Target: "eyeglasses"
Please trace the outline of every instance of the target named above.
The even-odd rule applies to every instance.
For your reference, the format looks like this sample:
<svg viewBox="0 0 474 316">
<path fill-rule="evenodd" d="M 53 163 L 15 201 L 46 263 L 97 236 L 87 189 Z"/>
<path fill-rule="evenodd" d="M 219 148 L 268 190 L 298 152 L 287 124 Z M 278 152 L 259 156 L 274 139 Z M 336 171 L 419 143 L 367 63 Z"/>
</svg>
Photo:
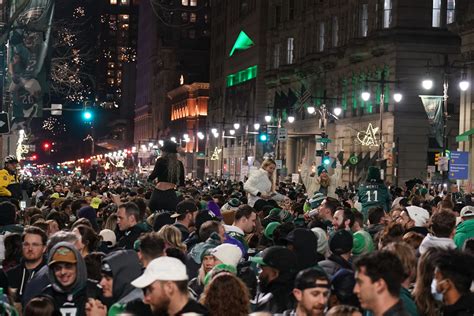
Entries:
<svg viewBox="0 0 474 316">
<path fill-rule="evenodd" d="M 43 244 L 39 243 L 30 243 L 32 244 L 24 242 L 22 244 L 23 248 L 28 248 L 32 247 L 33 248 L 38 248 L 43 246 Z"/>
</svg>

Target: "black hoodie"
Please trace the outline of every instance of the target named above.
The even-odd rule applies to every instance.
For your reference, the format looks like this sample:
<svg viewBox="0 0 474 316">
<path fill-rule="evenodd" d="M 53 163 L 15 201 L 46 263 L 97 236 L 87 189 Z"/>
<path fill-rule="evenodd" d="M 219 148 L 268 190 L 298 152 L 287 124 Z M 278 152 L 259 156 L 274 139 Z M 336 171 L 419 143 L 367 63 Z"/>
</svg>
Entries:
<svg viewBox="0 0 474 316">
<path fill-rule="evenodd" d="M 29 282 L 35 275 L 46 263 L 44 259 L 42 261 L 36 268 L 30 270 L 25 267 L 25 263 L 23 258 L 20 264 L 11 269 L 7 271 L 7 275 L 9 287 L 17 290 L 16 298 L 14 298 L 16 302 L 20 302 L 24 293 L 26 287 Z"/>
</svg>

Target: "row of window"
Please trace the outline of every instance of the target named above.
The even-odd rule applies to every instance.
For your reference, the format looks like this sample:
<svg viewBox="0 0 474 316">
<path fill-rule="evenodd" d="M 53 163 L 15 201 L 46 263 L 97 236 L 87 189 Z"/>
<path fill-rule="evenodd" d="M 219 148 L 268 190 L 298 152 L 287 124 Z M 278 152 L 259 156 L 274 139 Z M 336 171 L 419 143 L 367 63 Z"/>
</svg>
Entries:
<svg viewBox="0 0 474 316">
<path fill-rule="evenodd" d="M 182 6 L 197 6 L 197 0 L 181 0 Z"/>
<path fill-rule="evenodd" d="M 113 5 L 118 5 L 116 4 L 125 5 L 129 5 L 130 1 L 128 0 L 110 0 L 110 4 Z"/>
<path fill-rule="evenodd" d="M 368 4 L 362 4 L 359 19 L 359 37 L 367 37 L 369 26 Z M 317 28 L 318 37 L 317 38 L 317 51 L 322 52 L 326 49 L 327 28 L 327 22 L 320 22 Z M 333 16 L 330 21 L 331 43 L 332 47 L 337 47 L 340 45 L 339 40 L 339 20 L 338 16 Z M 384 0 L 383 23 L 383 28 L 390 28 L 392 21 L 392 0 Z M 286 64 L 291 64 L 295 62 L 295 55 L 294 51 L 295 43 L 293 36 L 286 39 Z M 441 27 L 441 0 L 433 0 L 433 27 Z M 280 50 L 281 52 L 281 43 L 276 43 L 273 48 L 272 64 L 273 68 L 278 68 L 282 60 Z M 447 24 L 453 23 L 455 18 L 455 0 L 448 0 L 446 20 Z M 310 39 L 304 45 L 310 45 Z"/>
</svg>

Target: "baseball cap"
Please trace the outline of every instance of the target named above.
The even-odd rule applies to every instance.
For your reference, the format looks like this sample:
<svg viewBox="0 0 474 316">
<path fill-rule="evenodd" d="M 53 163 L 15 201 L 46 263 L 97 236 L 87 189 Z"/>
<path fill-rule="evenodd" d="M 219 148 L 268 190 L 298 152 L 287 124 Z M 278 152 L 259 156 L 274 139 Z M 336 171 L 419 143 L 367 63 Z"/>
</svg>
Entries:
<svg viewBox="0 0 474 316">
<path fill-rule="evenodd" d="M 194 200 L 189 199 L 181 201 L 177 204 L 175 213 L 174 213 L 169 217 L 174 218 L 175 218 L 185 214 L 188 212 L 194 212 L 198 210 L 195 202 L 194 201 Z"/>
<path fill-rule="evenodd" d="M 55 252 L 51 259 L 51 260 L 48 265 L 51 266 L 57 263 L 77 263 L 77 260 L 74 252 L 70 249 L 66 247 L 59 247 Z"/>
<path fill-rule="evenodd" d="M 232 244 L 224 243 L 211 250 L 210 254 L 212 255 L 223 263 L 228 265 L 237 266 L 239 262 L 242 257 L 242 252 L 238 246 Z"/>
<path fill-rule="evenodd" d="M 261 257 L 251 257 L 249 260 L 258 264 L 271 267 L 281 271 L 289 272 L 290 271 L 296 269 L 296 255 L 286 247 L 278 246 L 271 246 L 263 251 Z"/>
<path fill-rule="evenodd" d="M 353 237 L 351 233 L 345 230 L 337 230 L 330 239 L 329 243 L 329 247 L 332 253 L 339 255 L 347 253 L 351 251 L 353 247 Z"/>
<path fill-rule="evenodd" d="M 472 206 L 465 206 L 461 209 L 460 216 L 461 217 L 473 217 L 474 215 L 474 207 Z"/>
<path fill-rule="evenodd" d="M 152 260 L 146 268 L 143 274 L 139 277 L 130 283 L 137 288 L 144 288 L 148 286 L 154 282 L 158 280 L 163 281 L 183 281 L 188 280 L 188 276 L 186 270 L 186 266 L 178 259 L 172 257 L 164 256 Z"/>
<path fill-rule="evenodd" d="M 102 229 L 99 234 L 102 238 L 102 240 L 106 243 L 108 247 L 114 247 L 116 244 L 116 236 L 114 232 L 112 230 L 108 229 Z"/>
<path fill-rule="evenodd" d="M 422 227 L 426 226 L 430 216 L 428 211 L 420 207 L 416 206 L 407 206 L 406 209 L 409 216 L 414 222 L 416 227 Z"/>
</svg>

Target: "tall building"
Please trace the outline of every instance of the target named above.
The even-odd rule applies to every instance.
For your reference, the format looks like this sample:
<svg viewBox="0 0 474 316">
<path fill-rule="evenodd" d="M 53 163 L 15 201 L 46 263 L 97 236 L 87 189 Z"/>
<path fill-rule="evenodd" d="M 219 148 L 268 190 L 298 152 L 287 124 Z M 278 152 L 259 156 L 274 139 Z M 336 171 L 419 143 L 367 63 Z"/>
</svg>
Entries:
<svg viewBox="0 0 474 316">
<path fill-rule="evenodd" d="M 315 1 L 269 0 L 267 11 L 270 16 L 267 32 L 266 70 L 262 70 L 268 90 L 266 104 L 280 104 L 274 97 L 284 95 L 286 111 L 295 112 L 296 120 L 294 124 L 284 123 L 288 130 L 288 139 L 279 152 L 286 174 L 297 173 L 303 158 L 313 159 L 321 141 L 314 140 L 323 132 L 327 133 L 330 140 L 328 150 L 332 160 L 340 160 L 344 166 L 344 182 L 357 182 L 364 179 L 368 166 L 380 162 L 384 169 L 386 181 L 399 183 L 412 178 L 426 178 L 427 165 L 434 165 L 434 154 L 443 148 L 435 139 L 435 131 L 430 130 L 426 113 L 419 95 L 443 95 L 442 74 L 437 66 L 447 57 L 450 62 L 458 59 L 460 51 L 459 37 L 447 27 L 455 21 L 455 2 L 451 0 L 419 0 L 415 2 L 407 0 L 341 0 L 337 1 L 321 0 Z M 454 84 L 450 85 L 448 110 L 450 117 L 448 128 L 448 148 L 457 148 L 453 138 L 457 133 L 457 110 L 455 106 L 460 97 Z M 343 109 L 337 120 L 330 116 L 326 128 L 322 128 L 319 113 L 324 113 L 323 105 L 331 112 L 336 106 Z M 429 92 L 422 90 L 421 81 L 428 72 L 435 77 L 433 89 Z M 399 89 L 404 97 L 398 104 L 393 100 L 393 96 Z M 365 102 L 361 97 L 361 92 L 368 89 L 371 93 Z M 380 136 L 380 132 L 382 136 L 382 149 L 379 157 Z M 322 162 L 319 156 L 316 160 L 316 166 Z M 309 95 L 306 103 L 302 100 L 305 95 Z M 288 102 L 290 94 L 297 96 Z"/>
<path fill-rule="evenodd" d="M 211 54 L 210 77 L 210 94 L 207 135 L 209 142 L 209 148 L 207 173 L 218 176 L 222 175 L 235 178 L 240 178 L 247 174 L 249 165 L 255 158 L 257 152 L 263 152 L 262 148 L 257 145 L 253 124 L 262 119 L 266 110 L 267 90 L 264 79 L 264 71 L 266 67 L 266 54 L 267 46 L 266 31 L 268 16 L 268 0 L 214 0 L 211 6 Z M 241 126 L 237 130 L 233 124 L 237 123 Z"/>
<path fill-rule="evenodd" d="M 195 82 L 202 82 L 207 83 L 209 79 L 209 22 L 209 0 L 182 0 L 180 1 L 143 1 L 140 5 L 138 52 L 138 59 L 137 70 L 138 74 L 135 110 L 135 143 L 147 141 L 155 142 L 165 138 L 180 137 L 181 130 L 174 130 L 170 124 L 171 113 L 170 104 L 168 100 L 168 92 L 184 84 L 191 84 Z"/>
<path fill-rule="evenodd" d="M 99 49 L 99 57 L 97 71 L 97 101 L 103 108 L 112 109 L 120 108 L 122 105 L 129 106 L 122 101 L 123 89 L 129 88 L 122 85 L 124 73 L 124 68 L 127 63 L 136 61 L 136 52 L 138 29 L 138 8 L 139 0 L 102 0 L 100 22 Z"/>
</svg>

